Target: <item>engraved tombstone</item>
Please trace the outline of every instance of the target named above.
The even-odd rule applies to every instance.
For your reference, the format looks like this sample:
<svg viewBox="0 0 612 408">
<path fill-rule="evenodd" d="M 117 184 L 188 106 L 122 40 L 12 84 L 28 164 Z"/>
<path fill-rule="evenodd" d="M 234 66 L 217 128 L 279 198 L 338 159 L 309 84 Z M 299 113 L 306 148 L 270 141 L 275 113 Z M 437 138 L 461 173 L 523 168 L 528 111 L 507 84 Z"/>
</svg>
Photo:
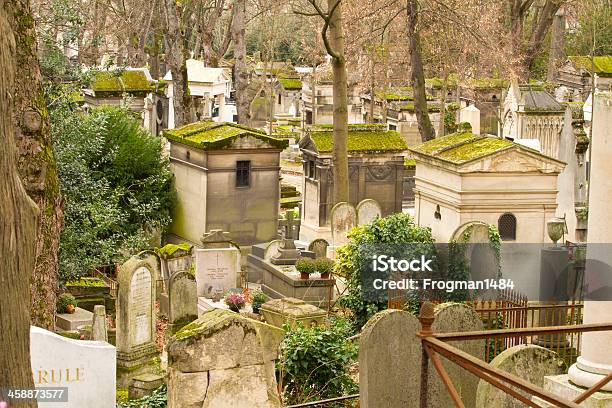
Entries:
<svg viewBox="0 0 612 408">
<path fill-rule="evenodd" d="M 372 199 L 365 199 L 356 205 L 357 220 L 357 224 L 360 225 L 368 224 L 378 217 L 382 217 L 382 209 L 379 203 Z"/>
<path fill-rule="evenodd" d="M 240 256 L 240 251 L 234 247 L 228 248 L 196 249 L 195 253 L 196 271 L 197 296 L 200 297 L 212 298 L 222 296 L 231 288 L 239 286 Z"/>
<path fill-rule="evenodd" d="M 274 241 L 270 241 L 264 252 L 264 258 L 267 262 L 268 261 L 279 254 L 279 249 L 281 245 L 282 241 L 280 240 L 272 240 Z"/>
<path fill-rule="evenodd" d="M 339 202 L 331 209 L 331 229 L 333 242 L 333 246 L 337 247 L 348 243 L 347 233 L 356 225 L 357 214 L 354 206 L 345 202 Z"/>
<path fill-rule="evenodd" d="M 321 258 L 326 257 L 327 251 L 329 244 L 326 240 L 321 238 L 318 238 L 309 243 L 308 250 L 314 253 L 315 254 L 315 258 Z"/>
<path fill-rule="evenodd" d="M 180 271 L 172 275 L 169 282 L 169 324 L 180 326 L 193 320 L 197 319 L 197 305 L 196 284 L 195 277 L 191 271 Z"/>
<path fill-rule="evenodd" d="M 160 277 L 159 262 L 156 256 L 150 253 L 142 253 L 132 257 L 121 266 L 118 275 L 117 316 L 117 352 L 118 368 L 129 368 L 147 363 L 156 352 L 155 342 L 156 320 L 155 306 L 156 282 Z"/>
</svg>

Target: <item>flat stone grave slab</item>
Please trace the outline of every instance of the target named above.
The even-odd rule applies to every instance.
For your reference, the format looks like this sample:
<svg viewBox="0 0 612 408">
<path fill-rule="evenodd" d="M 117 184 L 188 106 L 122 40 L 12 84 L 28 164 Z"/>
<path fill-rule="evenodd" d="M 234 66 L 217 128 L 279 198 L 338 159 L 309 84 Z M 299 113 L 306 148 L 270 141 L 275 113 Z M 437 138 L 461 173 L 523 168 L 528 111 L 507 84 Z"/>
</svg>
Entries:
<svg viewBox="0 0 612 408">
<path fill-rule="evenodd" d="M 216 301 L 213 299 L 202 297 L 198 297 L 198 301 L 197 305 L 198 309 L 198 317 L 200 317 L 205 313 L 212 310 L 219 309 L 226 310 L 230 310 L 229 307 L 225 303 L 223 299 Z M 252 307 L 250 304 L 246 304 L 244 308 L 240 312 L 252 312 Z"/>
<path fill-rule="evenodd" d="M 65 314 L 56 314 L 56 327 L 66 331 L 70 331 L 77 330 L 79 326 L 91 325 L 93 320 L 93 313 L 87 310 L 78 307 L 75 309 L 75 313 L 71 314 L 63 313 Z"/>
<path fill-rule="evenodd" d="M 128 387 L 128 397 L 131 399 L 138 399 L 151 394 L 158 388 L 163 384 L 163 377 L 159 375 L 151 373 L 145 373 L 147 374 L 142 374 L 133 378 L 132 384 Z"/>
</svg>

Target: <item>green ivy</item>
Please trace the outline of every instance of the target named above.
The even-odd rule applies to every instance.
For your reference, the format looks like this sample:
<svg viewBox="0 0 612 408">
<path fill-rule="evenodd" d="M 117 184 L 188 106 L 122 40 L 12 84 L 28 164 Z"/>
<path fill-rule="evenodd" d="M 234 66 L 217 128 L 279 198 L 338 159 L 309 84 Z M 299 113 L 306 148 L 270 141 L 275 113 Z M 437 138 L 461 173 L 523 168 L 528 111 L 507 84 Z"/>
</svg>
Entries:
<svg viewBox="0 0 612 408">
<path fill-rule="evenodd" d="M 154 391 L 151 395 L 143 397 L 139 399 L 122 402 L 117 402 L 117 408 L 167 408 L 167 390 L 166 385 L 162 385 L 162 386 Z"/>
<path fill-rule="evenodd" d="M 328 326 L 317 326 L 305 328 L 300 322 L 293 326 L 284 325 L 285 336 L 280 348 L 280 357 L 277 363 L 277 373 L 280 387 L 283 391 L 284 401 L 286 405 L 319 400 L 355 393 L 358 389 L 357 385 L 350 375 L 348 369 L 358 356 L 358 348 L 357 343 L 346 340 L 352 333 L 352 326 L 347 320 L 340 318 L 334 318 Z"/>
</svg>

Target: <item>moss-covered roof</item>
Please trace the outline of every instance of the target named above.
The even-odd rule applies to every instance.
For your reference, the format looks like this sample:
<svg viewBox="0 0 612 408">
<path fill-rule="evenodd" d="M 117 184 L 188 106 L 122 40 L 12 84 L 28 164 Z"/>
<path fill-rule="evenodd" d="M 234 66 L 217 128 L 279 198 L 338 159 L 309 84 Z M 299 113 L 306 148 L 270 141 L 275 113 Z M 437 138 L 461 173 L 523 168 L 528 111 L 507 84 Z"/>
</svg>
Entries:
<svg viewBox="0 0 612 408">
<path fill-rule="evenodd" d="M 591 62 L 591 56 L 569 56 L 568 59 L 574 63 L 578 67 L 586 70 L 590 72 L 593 71 L 601 76 L 612 76 L 612 56 L 608 55 L 604 56 L 595 56 Z"/>
<path fill-rule="evenodd" d="M 401 87 L 390 87 L 375 91 L 375 96 L 380 99 L 384 99 L 388 102 L 401 101 L 412 101 L 414 98 L 414 94 L 412 86 L 405 86 Z M 426 92 L 426 100 L 433 100 L 433 96 Z"/>
<path fill-rule="evenodd" d="M 443 79 L 437 77 L 434 77 L 430 78 L 426 78 L 425 81 L 425 85 L 428 87 L 436 89 L 441 89 L 443 86 Z M 454 75 L 453 75 L 448 77 L 446 87 L 447 85 L 447 89 L 452 89 L 456 88 L 458 84 L 458 80 L 456 76 Z"/>
<path fill-rule="evenodd" d="M 287 90 L 301 90 L 302 86 L 302 81 L 298 78 L 279 78 L 278 81 L 283 88 Z"/>
<path fill-rule="evenodd" d="M 476 78 L 478 79 L 473 79 L 469 81 L 468 85 L 472 88 L 477 89 L 502 88 L 507 88 L 510 82 L 506 79 L 496 78 Z"/>
<path fill-rule="evenodd" d="M 474 160 L 508 148 L 515 145 L 513 142 L 495 137 L 482 135 L 476 135 L 469 132 L 464 132 L 460 133 L 456 133 L 441 137 L 410 148 L 414 153 L 435 157 L 456 164 L 460 164 Z"/>
<path fill-rule="evenodd" d="M 96 73 L 92 82 L 92 90 L 96 92 L 150 92 L 155 88 L 143 70 L 124 70 L 122 71 L 103 71 Z"/>
<path fill-rule="evenodd" d="M 347 145 L 349 153 L 366 152 L 398 152 L 405 151 L 407 147 L 406 143 L 397 131 L 365 130 L 352 130 L 349 128 Z M 328 153 L 332 152 L 333 146 L 333 131 L 310 131 L 309 135 L 319 153 Z"/>
<path fill-rule="evenodd" d="M 170 243 L 158 249 L 158 253 L 163 257 L 167 258 L 168 257 L 173 257 L 173 255 L 181 253 L 191 253 L 192 249 L 193 249 L 193 245 L 184 242 L 177 244 L 172 244 Z"/>
<path fill-rule="evenodd" d="M 180 128 L 174 129 L 166 129 L 163 133 L 165 137 L 172 141 L 180 143 L 203 150 L 209 150 L 222 149 L 230 146 L 234 139 L 238 137 L 250 136 L 263 141 L 276 148 L 285 149 L 288 145 L 288 141 L 272 137 L 267 135 L 262 131 L 252 128 L 232 123 L 224 122 L 203 121 L 186 125 Z"/>
</svg>

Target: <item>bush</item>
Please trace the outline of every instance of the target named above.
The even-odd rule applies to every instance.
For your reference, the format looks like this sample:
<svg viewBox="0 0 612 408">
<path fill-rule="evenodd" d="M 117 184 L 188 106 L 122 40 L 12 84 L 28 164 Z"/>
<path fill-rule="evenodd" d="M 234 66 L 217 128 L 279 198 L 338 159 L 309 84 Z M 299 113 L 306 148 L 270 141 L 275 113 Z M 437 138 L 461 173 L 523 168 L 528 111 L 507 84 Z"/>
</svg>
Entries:
<svg viewBox="0 0 612 408">
<path fill-rule="evenodd" d="M 117 405 L 118 408 L 167 408 L 167 390 L 166 385 L 162 385 L 161 387 L 157 389 L 150 395 L 134 400 L 130 400 L 123 402 L 118 402 Z"/>
<path fill-rule="evenodd" d="M 252 306 L 253 310 L 255 313 L 259 313 L 259 310 L 262 304 L 264 304 L 269 298 L 267 295 L 260 290 L 255 290 L 252 295 Z"/>
<path fill-rule="evenodd" d="M 328 258 L 319 258 L 314 261 L 316 270 L 321 274 L 329 273 L 333 272 L 334 267 L 335 265 L 334 261 Z"/>
<path fill-rule="evenodd" d="M 283 391 L 285 404 L 294 404 L 339 396 L 354 393 L 357 389 L 357 385 L 351 377 L 348 369 L 358 355 L 358 348 L 356 343 L 346 340 L 351 334 L 351 326 L 347 320 L 337 318 L 333 320 L 329 327 L 317 326 L 306 328 L 298 322 L 292 329 L 289 325 L 284 325 L 285 336 L 280 348 L 280 357 L 277 363 L 277 371 L 281 387 Z"/>
<path fill-rule="evenodd" d="M 339 299 L 339 304 L 349 309 L 353 316 L 354 329 L 358 332 L 368 319 L 376 313 L 387 308 L 387 299 L 382 299 L 378 301 L 365 301 L 361 278 L 361 271 L 372 258 L 362 250 L 370 247 L 376 250 L 378 245 L 387 244 L 391 250 L 405 251 L 396 255 L 396 258 L 410 259 L 412 255 L 406 251 L 411 251 L 420 254 L 426 251 L 435 251 L 431 229 L 417 226 L 412 222 L 412 218 L 408 214 L 399 213 L 382 218 L 375 219 L 371 224 L 357 226 L 348 233 L 349 243 L 337 249 L 337 264 L 335 273 L 346 278 L 347 290 L 346 294 Z M 423 243 L 427 245 L 417 248 L 413 245 L 404 245 L 407 243 Z"/>
<path fill-rule="evenodd" d="M 60 295 L 59 295 L 57 299 L 56 308 L 57 313 L 67 313 L 67 309 L 66 311 L 68 305 L 72 305 L 76 308 L 78 304 L 77 300 L 72 294 L 68 293 L 64 293 Z"/>
<path fill-rule="evenodd" d="M 174 202 L 174 192 L 168 158 L 164 156 L 160 139 L 147 133 L 126 109 L 115 107 L 103 107 L 92 109 L 89 114 L 73 110 L 70 104 L 64 104 L 51 110 L 52 133 L 57 160 L 61 191 L 66 200 L 64 215 L 65 226 L 60 238 L 59 268 L 60 280 L 64 282 L 77 279 L 97 267 L 121 262 L 132 253 L 152 247 L 152 239 L 170 223 L 170 212 Z"/>
<path fill-rule="evenodd" d="M 298 271 L 298 272 L 303 273 L 311 274 L 316 272 L 316 267 L 315 260 L 314 260 L 310 258 L 302 257 L 297 260 L 295 266 Z"/>
</svg>

